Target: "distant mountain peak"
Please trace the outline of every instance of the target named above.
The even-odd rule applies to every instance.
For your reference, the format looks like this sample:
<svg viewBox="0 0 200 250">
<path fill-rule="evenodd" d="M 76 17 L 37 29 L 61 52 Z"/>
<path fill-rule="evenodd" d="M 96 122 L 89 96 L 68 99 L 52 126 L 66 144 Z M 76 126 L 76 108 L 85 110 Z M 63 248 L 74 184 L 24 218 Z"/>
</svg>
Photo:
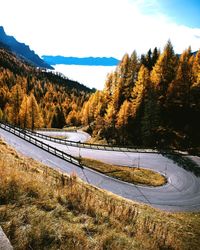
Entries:
<svg viewBox="0 0 200 250">
<path fill-rule="evenodd" d="M 3 26 L 0 26 L 0 47 L 2 47 L 9 50 L 14 53 L 19 57 L 23 59 L 34 66 L 42 68 L 53 69 L 50 65 L 42 60 L 34 51 L 30 49 L 28 45 L 19 42 L 12 36 L 7 35 L 5 31 Z"/>
</svg>

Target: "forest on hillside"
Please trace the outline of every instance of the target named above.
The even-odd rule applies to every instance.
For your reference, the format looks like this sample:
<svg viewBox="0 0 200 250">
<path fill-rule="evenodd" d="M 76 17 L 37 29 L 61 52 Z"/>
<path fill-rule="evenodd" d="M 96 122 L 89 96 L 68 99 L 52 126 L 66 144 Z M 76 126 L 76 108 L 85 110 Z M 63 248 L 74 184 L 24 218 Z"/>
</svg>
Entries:
<svg viewBox="0 0 200 250">
<path fill-rule="evenodd" d="M 200 49 L 196 54 L 192 53 L 190 47 L 180 55 L 175 54 L 172 44 L 169 40 L 161 53 L 156 47 L 153 51 L 149 50 L 146 55 L 138 57 L 135 50 L 131 55 L 125 54 L 114 72 L 108 75 L 103 91 L 97 91 L 93 93 L 88 89 L 54 74 L 34 69 L 20 61 L 4 49 L 0 49 L 0 118 L 12 124 L 33 129 L 41 127 L 52 127 L 61 128 L 65 126 L 85 126 L 90 134 L 98 140 L 103 140 L 113 144 L 152 147 L 192 148 L 200 147 L 200 118 Z"/>
<path fill-rule="evenodd" d="M 91 93 L 90 89 L 74 81 L 67 79 L 60 75 L 35 68 L 20 60 L 15 55 L 4 49 L 0 49 L 0 118 L 9 123 L 25 128 L 36 129 L 34 128 L 48 127 L 63 128 L 66 124 L 71 125 L 80 125 L 79 118 L 82 105 L 89 97 Z"/>
<path fill-rule="evenodd" d="M 88 130 L 95 137 L 99 139 L 105 138 L 108 142 L 116 144 L 167 148 L 167 147 L 178 148 L 200 147 L 200 70 L 200 50 L 195 54 L 191 53 L 191 48 L 186 49 L 181 55 L 176 55 L 170 41 L 168 41 L 162 53 L 155 48 L 152 53 L 151 49 L 139 59 L 135 51 L 131 55 L 125 54 L 115 71 L 109 74 L 103 91 L 98 91 L 92 95 L 88 101 L 84 105 L 82 112 L 82 123 L 86 125 L 90 125 Z"/>
</svg>

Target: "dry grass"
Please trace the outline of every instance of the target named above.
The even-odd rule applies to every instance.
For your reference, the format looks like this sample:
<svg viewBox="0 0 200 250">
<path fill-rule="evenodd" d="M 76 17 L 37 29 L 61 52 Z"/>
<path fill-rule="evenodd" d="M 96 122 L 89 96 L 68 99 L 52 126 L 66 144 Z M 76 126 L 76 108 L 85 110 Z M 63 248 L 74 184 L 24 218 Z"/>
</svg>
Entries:
<svg viewBox="0 0 200 250">
<path fill-rule="evenodd" d="M 63 139 L 67 140 L 69 138 L 66 136 L 49 136 L 49 137 L 57 139 Z"/>
<path fill-rule="evenodd" d="M 77 131 L 78 128 L 74 126 L 69 126 L 71 127 L 57 128 L 40 128 L 36 130 L 45 131 L 58 131 L 63 132 L 70 131 L 68 132 Z"/>
<path fill-rule="evenodd" d="M 100 139 L 93 137 L 90 138 L 90 139 L 86 141 L 87 143 L 92 144 L 104 145 L 108 145 L 108 142 L 104 139 Z"/>
<path fill-rule="evenodd" d="M 8 146 L 4 142 L 0 141 L 0 223 L 16 250 L 37 249 L 61 249 L 92 249 L 96 250 L 111 249 L 121 250 L 140 249 L 199 249 L 200 237 L 200 213 L 166 213 L 141 204 L 120 198 L 112 194 L 89 185 L 82 182 L 74 174 L 69 177 L 47 167 L 33 160 L 21 156 Z"/>
<path fill-rule="evenodd" d="M 162 175 L 158 173 L 148 169 L 133 167 L 121 166 L 117 166 L 109 164 L 96 160 L 88 158 L 81 158 L 81 163 L 92 169 L 93 169 L 104 174 L 123 181 L 135 184 L 141 184 L 149 186 L 155 186 L 153 187 L 164 185 L 166 182 L 166 178 Z"/>
</svg>

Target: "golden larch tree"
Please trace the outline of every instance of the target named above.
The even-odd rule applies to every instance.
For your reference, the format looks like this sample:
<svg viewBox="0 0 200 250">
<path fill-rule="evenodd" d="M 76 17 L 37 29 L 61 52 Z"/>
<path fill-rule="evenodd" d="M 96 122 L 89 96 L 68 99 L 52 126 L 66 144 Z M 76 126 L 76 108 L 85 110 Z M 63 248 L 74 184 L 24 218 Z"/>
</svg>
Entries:
<svg viewBox="0 0 200 250">
<path fill-rule="evenodd" d="M 20 127 L 24 129 L 26 128 L 30 128 L 31 127 L 30 120 L 29 110 L 28 103 L 28 97 L 29 96 L 25 95 L 21 104 L 19 113 Z"/>
<path fill-rule="evenodd" d="M 28 107 L 30 119 L 30 127 L 33 131 L 35 128 L 39 128 L 43 126 L 43 120 L 40 109 L 33 93 L 32 93 L 28 99 Z"/>
</svg>

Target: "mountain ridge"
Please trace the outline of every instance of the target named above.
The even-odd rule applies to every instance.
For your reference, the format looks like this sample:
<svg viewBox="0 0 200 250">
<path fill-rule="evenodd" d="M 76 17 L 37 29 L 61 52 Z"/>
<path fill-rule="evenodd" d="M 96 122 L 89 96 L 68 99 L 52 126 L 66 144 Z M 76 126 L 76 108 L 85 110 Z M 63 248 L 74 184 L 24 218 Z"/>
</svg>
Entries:
<svg viewBox="0 0 200 250">
<path fill-rule="evenodd" d="M 115 66 L 121 61 L 113 57 L 91 57 L 93 56 L 85 57 L 67 57 L 59 55 L 55 56 L 43 55 L 42 58 L 45 62 L 51 65 L 61 64 L 68 65 L 76 65 L 95 66 Z"/>
<path fill-rule="evenodd" d="M 3 27 L 4 26 L 0 26 L 0 47 L 1 47 L 10 51 L 13 53 L 14 53 L 19 57 L 26 61 L 34 66 L 42 68 L 53 69 L 53 67 L 48 64 L 41 59 L 33 50 L 31 50 L 29 46 L 24 43 L 19 42 L 12 36 L 7 35 Z"/>
</svg>

